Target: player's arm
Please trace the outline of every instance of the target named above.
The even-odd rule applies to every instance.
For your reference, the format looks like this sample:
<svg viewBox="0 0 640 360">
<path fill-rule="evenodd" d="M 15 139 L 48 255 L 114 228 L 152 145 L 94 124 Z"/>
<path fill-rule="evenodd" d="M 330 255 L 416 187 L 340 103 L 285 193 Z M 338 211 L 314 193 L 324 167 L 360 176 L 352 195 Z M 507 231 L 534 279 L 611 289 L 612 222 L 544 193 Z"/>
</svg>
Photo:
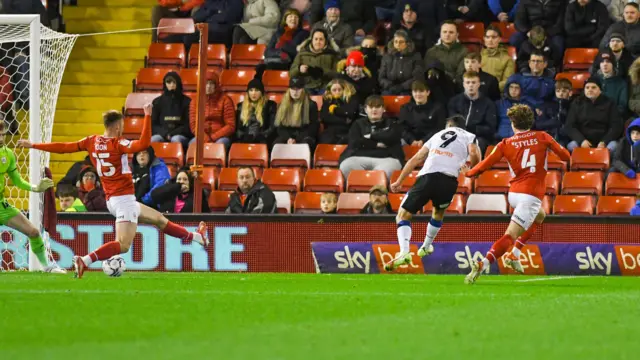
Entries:
<svg viewBox="0 0 640 360">
<path fill-rule="evenodd" d="M 73 153 L 77 152 L 86 151 L 87 137 L 81 140 L 76 142 L 62 142 L 40 143 L 32 143 L 28 140 L 24 139 L 20 139 L 17 143 L 18 147 L 28 148 L 32 148 L 43 151 L 53 153 Z"/>
<path fill-rule="evenodd" d="M 464 175 L 470 177 L 476 176 L 478 174 L 491 168 L 493 165 L 501 160 L 503 156 L 502 147 L 502 143 L 499 143 L 494 149 L 491 154 L 478 164 L 476 165 Z"/>
<path fill-rule="evenodd" d="M 555 153 L 559 156 L 561 160 L 566 161 L 570 161 L 570 154 L 568 150 L 563 147 L 553 139 L 550 135 L 546 134 L 547 139 L 549 143 L 549 146 L 554 153 Z"/>
<path fill-rule="evenodd" d="M 142 130 L 140 139 L 131 141 L 122 141 L 118 143 L 119 150 L 123 153 L 136 153 L 145 150 L 150 146 L 151 140 L 151 120 L 152 104 L 145 104 L 144 109 L 145 117 L 144 117 Z"/>
<path fill-rule="evenodd" d="M 400 175 L 394 183 L 390 185 L 392 191 L 397 192 L 405 178 L 421 163 L 427 158 L 429 152 L 429 148 L 425 144 L 405 165 L 402 170 Z"/>
<path fill-rule="evenodd" d="M 468 146 L 468 150 L 470 163 L 470 167 L 473 167 L 477 165 L 481 160 L 481 155 L 480 150 L 477 144 L 475 143 L 470 143 Z"/>
<path fill-rule="evenodd" d="M 43 192 L 50 188 L 54 185 L 53 180 L 47 178 L 43 178 L 38 185 L 34 185 L 28 182 L 22 178 L 19 171 L 17 170 L 15 153 L 11 152 L 9 155 L 9 166 L 7 172 L 14 186 L 15 186 L 23 190 L 35 192 Z"/>
</svg>

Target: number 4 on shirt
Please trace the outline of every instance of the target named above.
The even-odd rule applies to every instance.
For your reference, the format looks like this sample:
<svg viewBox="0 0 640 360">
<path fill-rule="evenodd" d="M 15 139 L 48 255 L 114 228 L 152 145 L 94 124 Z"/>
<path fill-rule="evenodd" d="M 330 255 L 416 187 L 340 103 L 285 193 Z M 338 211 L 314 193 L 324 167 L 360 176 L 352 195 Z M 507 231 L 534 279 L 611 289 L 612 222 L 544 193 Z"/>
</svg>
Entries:
<svg viewBox="0 0 640 360">
<path fill-rule="evenodd" d="M 528 167 L 530 168 L 530 169 L 531 174 L 536 172 L 536 161 L 535 154 L 530 154 L 530 149 L 527 147 L 524 151 L 523 157 L 521 161 L 521 168 L 524 169 Z"/>
</svg>

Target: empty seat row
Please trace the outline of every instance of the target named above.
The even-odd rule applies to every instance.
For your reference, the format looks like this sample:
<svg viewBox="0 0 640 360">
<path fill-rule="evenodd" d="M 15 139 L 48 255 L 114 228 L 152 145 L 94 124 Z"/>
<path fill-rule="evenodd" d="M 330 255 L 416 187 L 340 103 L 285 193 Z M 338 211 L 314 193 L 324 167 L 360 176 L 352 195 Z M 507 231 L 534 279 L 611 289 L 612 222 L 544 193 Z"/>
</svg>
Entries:
<svg viewBox="0 0 640 360">
<path fill-rule="evenodd" d="M 227 61 L 227 50 L 224 44 L 208 44 L 206 51 L 207 65 L 208 67 L 220 70 L 227 68 L 227 62 L 230 68 L 248 68 L 253 69 L 257 65 L 263 62 L 266 45 L 262 44 L 233 44 Z M 147 55 L 145 58 L 145 67 L 196 68 L 198 67 L 200 51 L 199 45 L 192 46 L 187 57 L 184 45 L 180 43 L 152 43 L 149 47 Z"/>
</svg>

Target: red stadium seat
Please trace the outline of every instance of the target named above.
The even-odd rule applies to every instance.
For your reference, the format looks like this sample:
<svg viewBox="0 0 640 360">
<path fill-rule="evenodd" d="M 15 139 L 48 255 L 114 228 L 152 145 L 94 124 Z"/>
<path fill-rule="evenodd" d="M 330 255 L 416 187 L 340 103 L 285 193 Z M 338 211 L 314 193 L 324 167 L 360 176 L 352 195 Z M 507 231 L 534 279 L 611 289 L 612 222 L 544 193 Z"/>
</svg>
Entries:
<svg viewBox="0 0 640 360">
<path fill-rule="evenodd" d="M 185 49 L 183 44 L 159 43 L 152 43 L 149 47 L 147 56 L 145 59 L 145 67 L 153 67 L 157 68 L 164 67 L 175 68 L 179 67 L 182 68 L 186 66 L 186 61 L 185 63 L 186 56 Z"/>
<path fill-rule="evenodd" d="M 339 159 L 342 152 L 346 149 L 346 145 L 320 144 L 318 144 L 314 153 L 314 167 L 339 167 Z"/>
<path fill-rule="evenodd" d="M 170 35 L 177 34 L 193 34 L 196 30 L 194 21 L 190 18 L 162 18 L 158 24 L 157 35 L 158 33 L 158 39 L 163 39 Z"/>
<path fill-rule="evenodd" d="M 563 79 L 568 79 L 572 84 L 574 94 L 580 93 L 584 87 L 584 83 L 591 75 L 587 72 L 582 72 L 578 73 L 574 72 L 561 72 L 556 75 L 555 80 Z"/>
<path fill-rule="evenodd" d="M 123 112 L 124 116 L 144 116 L 144 111 L 143 109 L 144 105 L 151 103 L 157 97 L 161 95 L 160 93 L 131 93 L 127 95 Z"/>
<path fill-rule="evenodd" d="M 510 37 L 515 33 L 517 32 L 514 23 L 494 22 L 490 24 L 498 28 L 502 34 L 501 42 L 505 44 L 510 42 L 509 41 Z"/>
<path fill-rule="evenodd" d="M 273 101 L 277 103 L 278 104 L 280 104 L 281 101 L 283 96 L 283 93 L 267 93 L 266 95 L 268 99 Z"/>
<path fill-rule="evenodd" d="M 506 169 L 510 168 L 505 158 L 503 157 L 499 162 L 495 163 L 492 167 L 494 169 Z M 489 145 L 486 150 L 485 153 L 484 158 L 488 157 L 493 151 L 495 147 L 494 145 Z"/>
<path fill-rule="evenodd" d="M 311 152 L 307 144 L 277 144 L 272 148 L 271 157 L 271 167 L 296 167 L 311 168 Z"/>
<path fill-rule="evenodd" d="M 466 43 L 483 44 L 484 32 L 484 24 L 479 22 L 466 22 L 458 26 L 458 38 L 461 43 Z"/>
<path fill-rule="evenodd" d="M 467 200 L 466 207 L 466 214 L 506 214 L 508 206 L 507 205 L 506 196 L 502 194 L 470 194 Z"/>
<path fill-rule="evenodd" d="M 364 193 L 341 193 L 338 198 L 337 211 L 338 214 L 359 214 L 362 208 L 368 203 L 369 199 L 369 195 Z"/>
<path fill-rule="evenodd" d="M 182 147 L 182 143 L 150 143 L 155 152 L 155 156 L 163 159 L 168 167 L 174 167 L 174 169 L 180 169 L 183 165 L 183 160 L 184 156 Z"/>
<path fill-rule="evenodd" d="M 209 44 L 207 47 L 207 63 L 208 67 L 220 71 L 225 68 L 227 63 L 227 53 L 226 48 L 224 44 Z M 189 67 L 194 68 L 198 67 L 199 44 L 194 44 L 191 48 L 189 54 Z"/>
<path fill-rule="evenodd" d="M 473 178 L 466 177 L 465 175 L 461 173 L 458 177 L 458 184 L 457 193 L 465 195 L 469 195 L 472 191 L 473 187 Z"/>
<path fill-rule="evenodd" d="M 482 45 L 474 43 L 463 43 L 462 45 L 466 48 L 469 53 L 478 52 L 480 52 L 482 49 Z"/>
<path fill-rule="evenodd" d="M 571 171 L 586 170 L 590 170 L 605 171 L 609 169 L 610 163 L 610 159 L 609 150 L 606 148 L 583 148 L 579 147 L 574 149 L 571 155 Z"/>
<path fill-rule="evenodd" d="M 317 104 L 318 111 L 320 111 L 322 107 L 323 103 L 323 96 L 321 95 L 314 95 L 309 97 Z"/>
<path fill-rule="evenodd" d="M 344 189 L 344 180 L 341 171 L 337 169 L 311 169 L 306 172 L 304 180 L 304 186 L 303 190 L 307 192 L 330 192 L 341 193 Z"/>
<path fill-rule="evenodd" d="M 579 194 L 598 195 L 602 194 L 603 180 L 603 176 L 601 172 L 568 172 L 564 174 L 562 182 L 562 195 Z"/>
<path fill-rule="evenodd" d="M 401 193 L 403 194 L 397 193 L 389 193 L 387 197 L 393 211 L 393 212 L 397 212 L 398 211 L 403 200 L 406 195 L 407 194 Z"/>
<path fill-rule="evenodd" d="M 179 72 L 182 81 L 183 87 L 183 92 L 196 92 L 198 83 L 198 73 L 197 69 L 183 69 Z"/>
<path fill-rule="evenodd" d="M 399 191 L 401 193 L 405 193 L 415 184 L 417 176 L 418 176 L 418 171 L 412 171 L 403 181 L 401 185 L 401 187 Z M 390 183 L 394 183 L 399 177 L 401 173 L 401 169 L 393 172 L 391 178 Z"/>
<path fill-rule="evenodd" d="M 464 197 L 460 194 L 455 194 L 452 199 L 450 204 L 445 211 L 445 213 L 464 214 L 465 211 L 464 206 Z M 431 214 L 433 209 L 433 205 L 431 201 L 430 201 L 423 207 L 422 212 L 426 214 Z"/>
<path fill-rule="evenodd" d="M 279 168 L 277 169 L 265 169 L 263 173 L 262 180 L 272 191 L 284 191 L 295 192 L 300 191 L 300 172 L 296 169 Z"/>
<path fill-rule="evenodd" d="M 209 207 L 211 212 L 224 212 L 228 206 L 229 199 L 233 191 L 212 191 L 209 197 L 208 201 Z"/>
<path fill-rule="evenodd" d="M 560 183 L 561 185 L 561 173 L 558 171 L 548 171 L 545 179 L 546 189 L 545 193 L 548 195 L 554 196 L 558 194 L 561 188 Z"/>
<path fill-rule="evenodd" d="M 245 93 L 235 92 L 228 92 L 224 94 L 228 96 L 233 100 L 234 104 L 234 106 L 238 106 L 241 102 L 243 102 L 246 96 L 246 91 Z"/>
<path fill-rule="evenodd" d="M 629 215 L 631 210 L 635 205 L 636 201 L 635 197 L 629 196 L 600 196 L 597 203 L 596 211 L 596 215 Z"/>
<path fill-rule="evenodd" d="M 267 45 L 262 44 L 234 44 L 231 49 L 230 56 L 229 67 L 231 68 L 254 69 L 258 65 L 263 63 L 264 59 L 264 53 Z"/>
<path fill-rule="evenodd" d="M 507 193 L 509 190 L 509 183 L 512 177 L 509 171 L 501 170 L 489 170 L 479 175 L 475 181 L 475 193 Z"/>
<path fill-rule="evenodd" d="M 320 203 L 321 203 L 321 197 L 322 193 L 318 192 L 297 192 L 294 202 L 294 212 L 298 214 L 322 214 Z"/>
<path fill-rule="evenodd" d="M 202 177 L 201 177 L 204 188 L 210 191 L 216 189 L 216 186 L 218 174 L 218 168 L 209 167 L 203 169 Z"/>
<path fill-rule="evenodd" d="M 553 206 L 553 214 L 558 215 L 593 215 L 593 197 L 586 195 L 560 195 L 555 198 Z"/>
<path fill-rule="evenodd" d="M 132 140 L 139 139 L 141 135 L 144 118 L 142 117 L 125 117 L 124 122 L 124 126 L 123 137 Z"/>
<path fill-rule="evenodd" d="M 175 69 L 167 68 L 141 68 L 138 72 L 135 81 L 135 92 L 157 92 L 163 90 L 163 81 L 164 77 L 167 73 L 171 71 L 175 71 Z"/>
<path fill-rule="evenodd" d="M 548 152 L 547 162 L 547 166 L 548 170 L 553 170 L 566 171 L 567 169 L 567 164 L 566 162 L 561 160 L 558 155 L 557 155 L 553 152 Z"/>
<path fill-rule="evenodd" d="M 255 70 L 233 69 L 227 69 L 223 70 L 220 76 L 220 81 L 223 91 L 230 91 L 245 92 L 247 88 L 249 82 L 254 78 L 255 74 Z"/>
<path fill-rule="evenodd" d="M 403 146 L 403 150 L 405 157 L 405 161 L 407 161 L 413 157 L 421 148 L 420 146 L 409 145 L 405 145 Z M 417 165 L 416 168 L 420 168 L 424 165 L 424 161 L 423 161 Z"/>
<path fill-rule="evenodd" d="M 388 116 L 395 117 L 399 116 L 400 109 L 403 105 L 407 103 L 411 100 L 411 96 L 396 96 L 391 95 L 387 96 L 383 96 L 384 104 L 385 108 L 385 112 Z"/>
<path fill-rule="evenodd" d="M 387 180 L 385 172 L 381 170 L 352 170 L 349 174 L 347 181 L 347 192 L 368 192 L 373 186 L 377 185 L 381 185 L 387 188 Z"/>
<path fill-rule="evenodd" d="M 235 190 L 237 187 L 237 175 L 239 168 L 232 167 L 230 168 L 221 168 L 218 177 L 218 190 Z M 257 180 L 261 179 L 262 168 L 253 167 L 254 173 Z"/>
<path fill-rule="evenodd" d="M 281 93 L 286 92 L 289 86 L 289 71 L 265 70 L 262 77 L 262 81 L 264 85 L 266 92 L 279 92 Z"/>
<path fill-rule="evenodd" d="M 608 176 L 606 181 L 605 188 L 605 195 L 630 195 L 634 196 L 640 193 L 640 176 L 636 175 L 635 179 L 631 179 L 625 176 L 624 174 L 615 172 L 611 172 Z"/>
<path fill-rule="evenodd" d="M 205 143 L 203 150 L 203 161 L 201 165 L 206 166 L 226 167 L 226 153 L 225 148 L 223 144 L 209 143 Z M 187 164 L 193 164 L 195 159 L 195 151 L 196 153 L 195 143 L 190 143 L 187 152 Z"/>
<path fill-rule="evenodd" d="M 257 166 L 265 168 L 268 166 L 268 152 L 266 144 L 251 144 L 233 143 L 229 152 L 229 166 Z"/>
<path fill-rule="evenodd" d="M 588 71 L 592 65 L 597 55 L 599 50 L 596 48 L 570 48 L 565 50 L 563 61 L 563 71 Z"/>
</svg>

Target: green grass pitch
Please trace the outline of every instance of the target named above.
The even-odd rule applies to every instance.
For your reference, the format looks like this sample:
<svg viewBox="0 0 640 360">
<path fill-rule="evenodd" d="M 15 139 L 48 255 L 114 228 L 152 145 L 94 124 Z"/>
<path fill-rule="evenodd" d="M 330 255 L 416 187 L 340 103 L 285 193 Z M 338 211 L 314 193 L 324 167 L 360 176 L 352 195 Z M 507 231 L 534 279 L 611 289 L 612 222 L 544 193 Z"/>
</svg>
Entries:
<svg viewBox="0 0 640 360">
<path fill-rule="evenodd" d="M 155 359 L 395 359 L 640 359 L 640 279 L 617 277 L 550 278 L 513 276 L 483 276 L 475 286 L 463 285 L 463 276 L 437 276 L 198 273 L 126 273 L 122 278 L 108 278 L 100 272 L 90 272 L 80 281 L 69 276 L 22 273 L 0 273 L 0 359 Z"/>
</svg>

